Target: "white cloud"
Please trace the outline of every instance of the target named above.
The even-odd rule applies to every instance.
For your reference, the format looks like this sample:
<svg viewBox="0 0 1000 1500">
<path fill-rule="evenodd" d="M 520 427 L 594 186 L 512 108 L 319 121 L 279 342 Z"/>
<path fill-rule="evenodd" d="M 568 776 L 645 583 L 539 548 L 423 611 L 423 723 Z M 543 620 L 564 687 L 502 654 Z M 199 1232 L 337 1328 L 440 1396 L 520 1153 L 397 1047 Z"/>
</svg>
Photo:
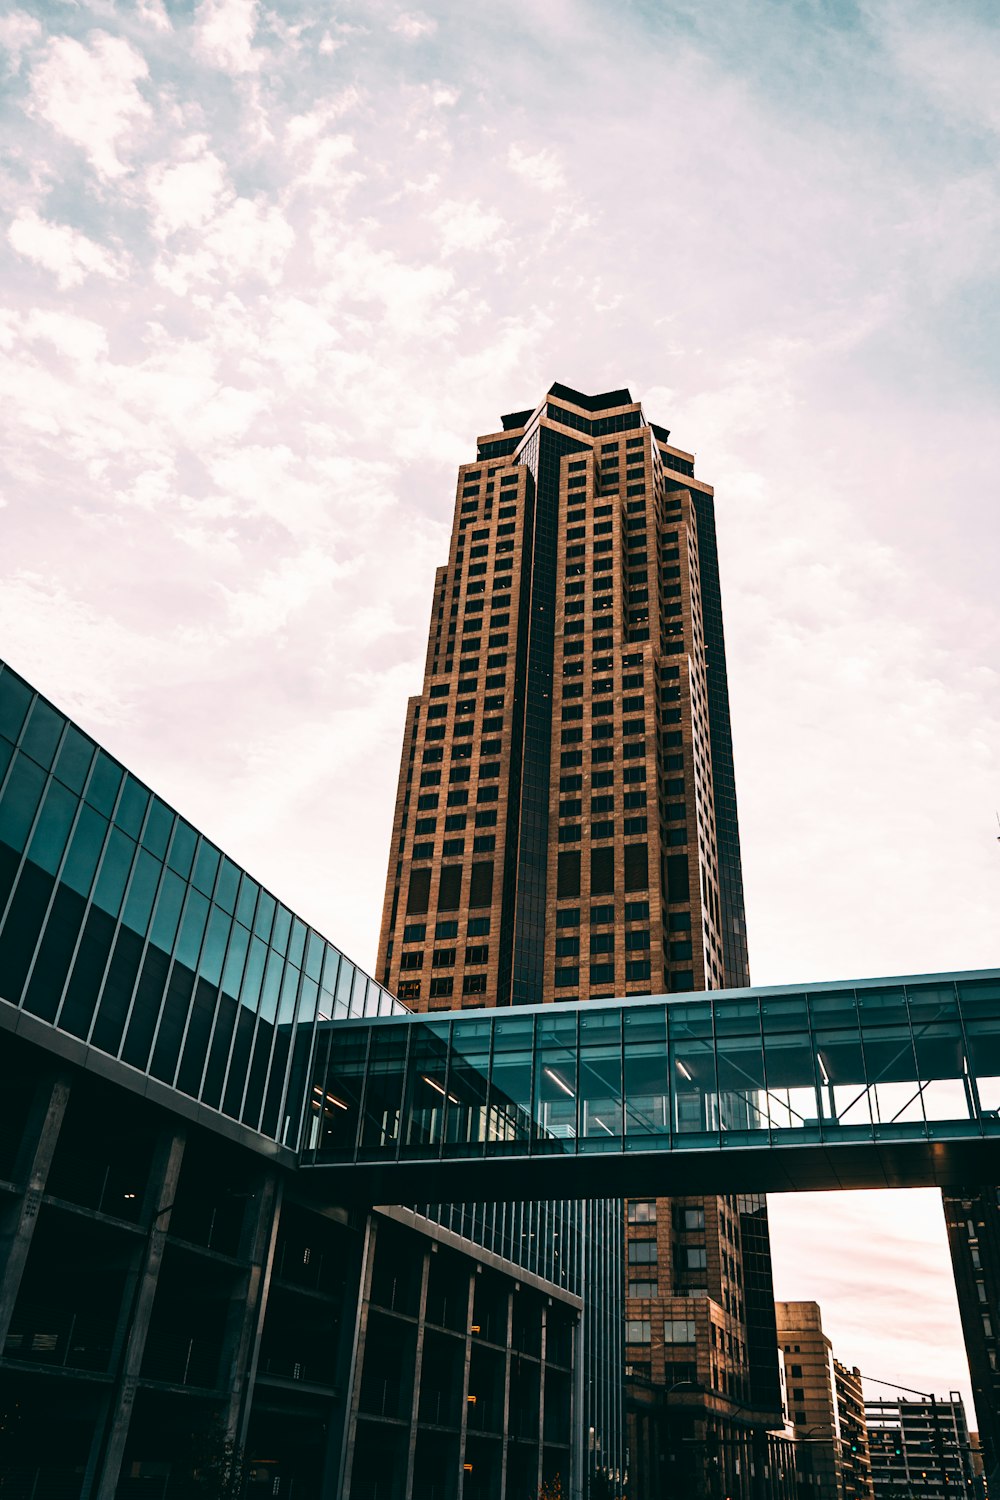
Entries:
<svg viewBox="0 0 1000 1500">
<path fill-rule="evenodd" d="M 484 206 L 480 200 L 465 201 L 446 199 L 436 208 L 431 216 L 439 231 L 442 252 L 446 257 L 462 252 L 490 249 L 495 254 L 503 253 L 508 245 L 502 234 L 506 227 L 504 219 L 496 212 Z"/>
<path fill-rule="evenodd" d="M 183 141 L 180 154 L 186 159 L 170 164 L 159 164 L 147 173 L 146 188 L 154 210 L 153 232 L 158 238 L 164 239 L 179 230 L 193 228 L 204 224 L 215 216 L 221 203 L 233 196 L 224 164 L 208 146 L 204 137 L 196 137 Z"/>
<path fill-rule="evenodd" d="M 57 132 L 83 150 L 100 176 L 109 180 L 121 177 L 129 168 L 120 158 L 136 149 L 136 133 L 151 112 L 137 85 L 149 76 L 146 60 L 125 40 L 99 31 L 91 33 L 88 46 L 68 36 L 51 39 L 44 56 L 31 72 L 32 106 Z"/>
<path fill-rule="evenodd" d="M 417 40 L 434 34 L 437 29 L 437 21 L 420 12 L 403 12 L 396 18 L 391 27 L 392 31 L 408 40 Z"/>
<path fill-rule="evenodd" d="M 564 188 L 566 184 L 564 168 L 559 155 L 552 147 L 546 147 L 536 150 L 518 143 L 511 143 L 507 153 L 507 164 L 513 172 L 530 184 L 545 191 L 554 192 Z"/>
<path fill-rule="evenodd" d="M 196 46 L 201 56 L 218 69 L 239 75 L 254 72 L 260 67 L 261 57 L 253 47 L 257 24 L 259 7 L 258 0 L 201 0 L 196 9 Z"/>
<path fill-rule="evenodd" d="M 13 10 L 0 18 L 0 52 L 3 56 L 4 70 L 8 76 L 14 76 L 20 69 L 23 57 L 38 41 L 42 35 L 42 26 L 38 19 L 21 10 Z"/>
<path fill-rule="evenodd" d="M 22 209 L 7 231 L 10 242 L 18 253 L 53 273 L 61 289 L 77 286 L 89 275 L 97 275 L 110 279 L 120 278 L 124 273 L 124 261 L 70 226 L 43 220 L 33 209 Z"/>
</svg>

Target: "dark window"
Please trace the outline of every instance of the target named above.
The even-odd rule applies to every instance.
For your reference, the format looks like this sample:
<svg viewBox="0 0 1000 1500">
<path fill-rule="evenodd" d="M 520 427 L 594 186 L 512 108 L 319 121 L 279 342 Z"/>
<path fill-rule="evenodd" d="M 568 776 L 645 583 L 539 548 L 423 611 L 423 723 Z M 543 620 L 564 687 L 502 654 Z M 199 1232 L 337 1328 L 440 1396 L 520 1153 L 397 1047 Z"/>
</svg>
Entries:
<svg viewBox="0 0 1000 1500">
<path fill-rule="evenodd" d="M 492 861 L 475 862 L 472 867 L 469 902 L 470 907 L 478 907 L 489 906 L 492 901 L 494 865 Z"/>
<path fill-rule="evenodd" d="M 560 851 L 558 857 L 557 898 L 571 898 L 580 895 L 581 865 L 581 855 L 579 851 Z M 605 854 L 610 851 L 600 851 Z"/>
<path fill-rule="evenodd" d="M 686 902 L 690 899 L 688 855 L 669 855 L 666 860 L 667 882 L 667 898 L 671 903 L 678 902 Z"/>
<path fill-rule="evenodd" d="M 426 912 L 428 908 L 430 884 L 430 869 L 421 869 L 411 870 L 410 874 L 407 899 L 407 913 L 421 913 Z"/>
<path fill-rule="evenodd" d="M 624 882 L 626 890 L 641 890 L 648 887 L 648 852 L 646 844 L 625 845 L 624 854 Z"/>
<path fill-rule="evenodd" d="M 442 911 L 449 911 L 458 910 L 460 903 L 462 869 L 460 865 L 446 866 L 441 869 L 438 897 L 438 909 Z"/>
<path fill-rule="evenodd" d="M 610 848 L 593 848 L 591 852 L 591 895 L 613 894 L 614 889 L 614 851 Z M 568 892 L 565 894 L 575 894 L 578 892 Z"/>
<path fill-rule="evenodd" d="M 451 996 L 453 993 L 453 988 L 454 982 L 452 976 L 432 978 L 430 985 L 430 993 L 432 997 Z"/>
</svg>

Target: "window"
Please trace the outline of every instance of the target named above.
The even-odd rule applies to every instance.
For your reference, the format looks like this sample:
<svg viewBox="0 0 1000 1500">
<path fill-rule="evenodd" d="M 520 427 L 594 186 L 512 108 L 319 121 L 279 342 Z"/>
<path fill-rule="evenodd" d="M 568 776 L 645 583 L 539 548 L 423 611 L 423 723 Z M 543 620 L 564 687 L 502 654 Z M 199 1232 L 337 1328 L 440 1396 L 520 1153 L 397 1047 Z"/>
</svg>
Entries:
<svg viewBox="0 0 1000 1500">
<path fill-rule="evenodd" d="M 571 968 L 556 968 L 554 979 L 555 987 L 559 988 L 574 987 L 579 983 L 579 969 L 575 967 Z"/>
<path fill-rule="evenodd" d="M 415 924 L 408 924 L 404 927 L 403 938 L 404 942 L 410 942 L 423 941 L 426 934 L 426 923 L 417 923 Z"/>
<path fill-rule="evenodd" d="M 630 1281 L 628 1285 L 628 1295 L 637 1298 L 654 1298 L 658 1296 L 658 1281 Z"/>
<path fill-rule="evenodd" d="M 707 1252 L 704 1247 L 688 1246 L 685 1250 L 685 1263 L 688 1270 L 707 1269 Z"/>
<path fill-rule="evenodd" d="M 694 1319 L 668 1319 L 664 1321 L 663 1330 L 664 1342 L 671 1344 L 692 1344 L 696 1342 L 696 1324 Z"/>
<path fill-rule="evenodd" d="M 601 953 L 613 953 L 615 948 L 615 933 L 611 932 L 592 933 L 590 940 L 590 950 L 592 954 Z"/>
<path fill-rule="evenodd" d="M 629 1223 L 656 1223 L 656 1200 L 629 1200 L 627 1204 L 627 1218 Z"/>
<path fill-rule="evenodd" d="M 793 1364 L 791 1367 L 790 1372 L 793 1379 L 802 1379 L 802 1366 Z"/>
<path fill-rule="evenodd" d="M 491 921 L 490 917 L 476 917 L 468 919 L 467 928 L 467 934 L 469 937 L 478 936 L 489 936 L 491 925 Z"/>
<path fill-rule="evenodd" d="M 557 898 L 572 898 L 580 895 L 581 856 L 579 851 L 560 851 L 558 856 L 557 875 Z M 599 851 L 604 854 L 612 851 Z M 426 904 L 421 909 L 426 910 Z"/>
<path fill-rule="evenodd" d="M 682 1227 L 686 1230 L 705 1230 L 705 1217 L 704 1208 L 699 1206 L 691 1208 L 685 1207 L 682 1211 Z"/>
<path fill-rule="evenodd" d="M 566 908 L 556 912 L 556 927 L 577 927 L 580 923 L 580 908 Z"/>
<path fill-rule="evenodd" d="M 633 1265 L 655 1265 L 657 1260 L 657 1247 L 655 1238 L 631 1239 L 628 1244 L 628 1264 Z"/>
<path fill-rule="evenodd" d="M 483 964 L 488 962 L 489 949 L 487 945 L 476 945 L 474 946 L 467 946 L 466 950 L 465 959 L 466 964 Z"/>
<path fill-rule="evenodd" d="M 484 974 L 466 974 L 463 980 L 463 994 L 467 995 L 474 994 L 481 994 L 486 992 L 486 984 L 487 976 Z"/>
<path fill-rule="evenodd" d="M 579 952 L 579 937 L 558 937 L 556 940 L 555 949 L 557 957 L 569 957 L 576 956 Z"/>
<path fill-rule="evenodd" d="M 591 894 L 596 895 L 612 894 L 614 890 L 614 850 L 609 848 L 591 849 Z"/>
<path fill-rule="evenodd" d="M 430 884 L 430 869 L 417 869 L 410 872 L 407 900 L 407 913 L 418 913 L 426 912 L 428 908 Z"/>
<path fill-rule="evenodd" d="M 435 938 L 438 940 L 456 938 L 458 934 L 458 922 L 453 920 L 438 921 L 435 926 Z"/>
<path fill-rule="evenodd" d="M 626 1320 L 626 1343 L 636 1345 L 651 1344 L 651 1320 L 647 1319 Z"/>
<path fill-rule="evenodd" d="M 456 955 L 456 950 L 453 946 L 446 948 L 435 949 L 433 953 L 433 967 L 437 968 L 442 967 L 450 967 L 454 966 Z"/>
<path fill-rule="evenodd" d="M 446 977 L 436 977 L 431 980 L 430 989 L 430 993 L 431 997 L 450 997 L 453 993 L 453 986 L 454 982 L 452 976 Z"/>
<path fill-rule="evenodd" d="M 462 868 L 459 864 L 441 867 L 438 896 L 438 910 L 443 911 L 458 910 L 460 904 L 461 890 Z"/>
<path fill-rule="evenodd" d="M 597 924 L 614 923 L 615 910 L 613 904 L 591 906 L 590 919 L 592 924 Z"/>
<path fill-rule="evenodd" d="M 405 952 L 401 955 L 400 964 L 400 970 L 417 970 L 423 968 L 424 955 L 422 950 Z"/>
<path fill-rule="evenodd" d="M 591 963 L 590 968 L 590 978 L 591 984 L 610 984 L 614 982 L 614 963 Z"/>
</svg>

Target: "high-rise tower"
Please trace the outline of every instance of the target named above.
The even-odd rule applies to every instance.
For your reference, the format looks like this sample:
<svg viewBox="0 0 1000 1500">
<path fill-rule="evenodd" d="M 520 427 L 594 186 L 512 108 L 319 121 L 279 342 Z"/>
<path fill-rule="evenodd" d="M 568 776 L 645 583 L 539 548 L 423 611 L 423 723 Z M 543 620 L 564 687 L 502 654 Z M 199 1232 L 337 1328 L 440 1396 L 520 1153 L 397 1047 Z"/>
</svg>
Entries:
<svg viewBox="0 0 1000 1500">
<path fill-rule="evenodd" d="M 417 1010 L 496 1006 L 738 986 L 749 982 L 712 488 L 694 477 L 694 462 L 624 389 L 592 397 L 556 384 L 537 407 L 503 417 L 501 430 L 479 438 L 476 460 L 459 469 L 449 560 L 436 574 L 423 690 L 408 706 L 378 960 L 380 978 Z M 765 1204 L 750 1197 L 631 1204 L 626 1227 L 631 1362 L 658 1383 L 695 1379 L 735 1408 L 780 1413 Z"/>
</svg>

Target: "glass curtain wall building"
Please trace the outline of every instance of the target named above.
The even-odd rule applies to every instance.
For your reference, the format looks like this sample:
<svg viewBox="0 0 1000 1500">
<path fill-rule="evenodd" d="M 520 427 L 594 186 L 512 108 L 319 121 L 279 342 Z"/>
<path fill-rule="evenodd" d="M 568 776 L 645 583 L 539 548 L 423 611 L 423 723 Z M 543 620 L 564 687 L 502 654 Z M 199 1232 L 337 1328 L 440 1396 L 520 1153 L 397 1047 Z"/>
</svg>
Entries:
<svg viewBox="0 0 1000 1500">
<path fill-rule="evenodd" d="M 555 384 L 537 407 L 502 417 L 502 430 L 479 437 L 476 458 L 459 469 L 448 561 L 436 574 L 423 689 L 408 705 L 377 968 L 382 981 L 418 1010 L 509 1006 L 743 985 L 749 983 L 713 491 L 695 476 L 693 455 L 675 446 L 625 389 L 593 396 Z M 688 1316 L 694 1300 L 709 1297 L 724 1323 L 723 1355 L 709 1358 L 717 1393 L 776 1421 L 779 1416 L 766 1203 L 761 1199 L 709 1204 L 636 1204 L 624 1219 L 628 1322 Z M 670 1384 L 677 1374 L 662 1344 L 626 1353 L 636 1372 Z M 594 1313 L 610 1306 L 604 1286 Z"/>
<path fill-rule="evenodd" d="M 248 875 L 10 670 L 0 665 L 0 1489 L 20 1500 L 182 1500 L 219 1493 L 239 1454 L 251 1500 L 536 1500 L 543 1481 L 578 1496 L 582 1453 L 578 1287 L 585 1247 L 520 1205 L 491 1215 L 489 1235 L 457 1218 L 458 1233 L 411 1210 L 342 1205 L 298 1170 L 301 1148 L 321 1138 L 323 1120 L 338 1106 L 323 1084 L 347 1019 L 405 1014 L 405 1007 Z M 554 1241 L 557 1254 L 538 1255 L 536 1240 Z"/>
</svg>

